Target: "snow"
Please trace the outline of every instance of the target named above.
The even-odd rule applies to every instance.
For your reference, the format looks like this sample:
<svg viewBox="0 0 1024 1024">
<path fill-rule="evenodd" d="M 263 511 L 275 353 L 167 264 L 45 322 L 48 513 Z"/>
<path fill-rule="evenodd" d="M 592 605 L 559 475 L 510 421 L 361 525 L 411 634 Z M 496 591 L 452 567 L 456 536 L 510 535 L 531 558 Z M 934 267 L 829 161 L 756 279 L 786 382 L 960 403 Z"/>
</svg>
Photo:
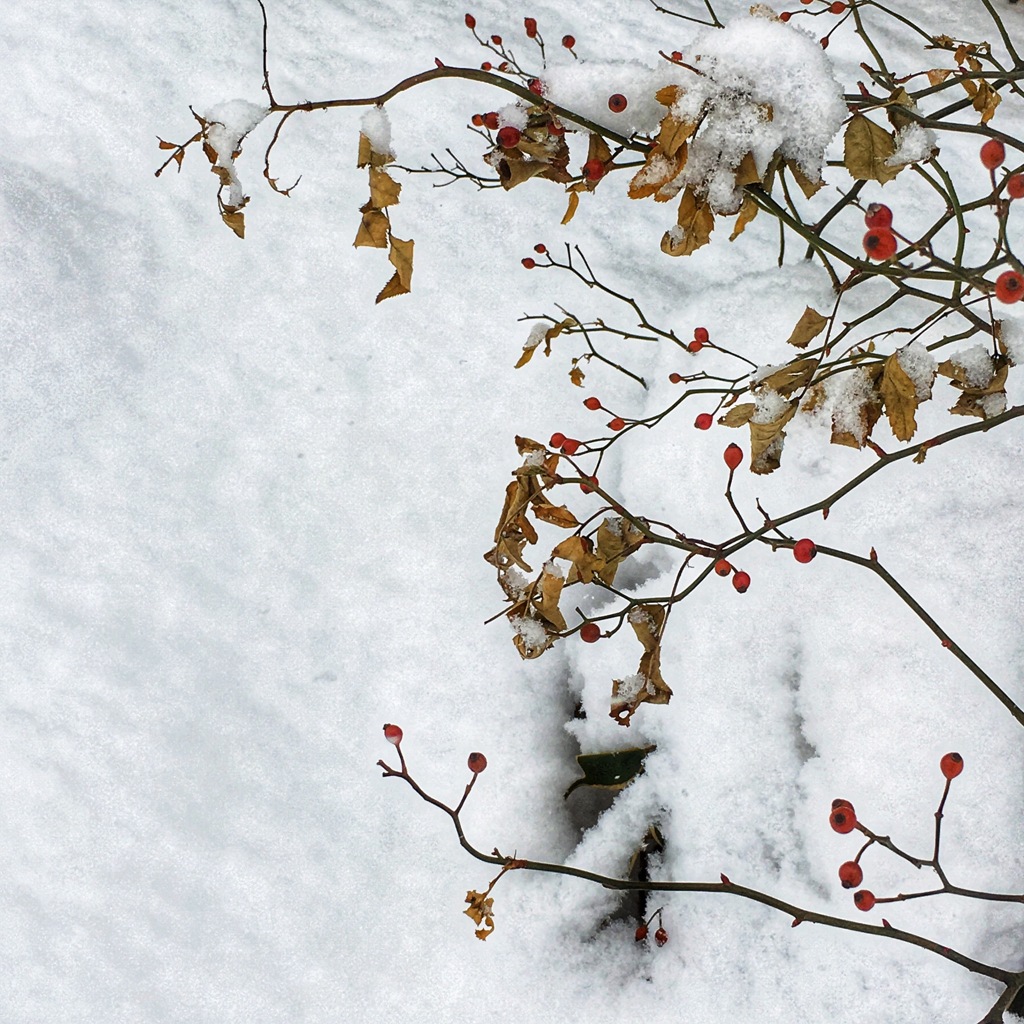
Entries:
<svg viewBox="0 0 1024 1024">
<path fill-rule="evenodd" d="M 392 147 L 390 119 L 384 106 L 371 106 L 366 109 L 360 120 L 360 131 L 368 140 L 373 151 L 378 154 L 395 156 Z"/>
<path fill-rule="evenodd" d="M 507 193 L 406 175 L 393 227 L 417 243 L 413 294 L 373 304 L 391 269 L 385 254 L 352 247 L 367 178 L 355 165 L 359 130 L 382 143 L 387 122 L 410 167 L 452 150 L 473 163 L 483 143 L 464 126 L 505 97 L 446 79 L 397 96 L 386 106 L 293 115 L 272 152 L 272 175 L 302 182 L 286 199 L 264 187 L 262 157 L 277 121 L 263 116 L 259 6 L 94 0 L 42 19 L 33 4 L 6 5 L 0 78 L 10 103 L 0 128 L 3 546 L 0 630 L 4 977 L 0 998 L 9 1024 L 296 1024 L 390 1020 L 422 1024 L 487 1016 L 496 1024 L 623 1020 L 965 1022 L 982 1018 L 997 987 L 919 949 L 790 920 L 737 898 L 687 892 L 653 895 L 671 939 L 662 950 L 635 943 L 629 900 L 584 880 L 513 870 L 494 887 L 497 931 L 483 944 L 462 912 L 466 890 L 483 891 L 498 869 L 467 856 L 446 816 L 375 765 L 395 756 L 380 726 L 401 724 L 405 758 L 422 787 L 453 806 L 463 794 L 471 749 L 489 758 L 462 813 L 474 845 L 623 876 L 646 828 L 656 822 L 667 840 L 656 877 L 715 882 L 721 873 L 804 906 L 865 922 L 834 875 L 859 844 L 827 828 L 831 798 L 847 796 L 871 828 L 929 854 L 943 753 L 959 749 L 967 764 L 944 807 L 943 862 L 957 884 L 1020 892 L 1021 733 L 998 703 L 872 573 L 821 555 L 808 565 L 756 544 L 734 557 L 754 582 L 744 596 L 713 574 L 670 615 L 661 655 L 673 702 L 639 709 L 628 732 L 607 716 L 613 679 L 634 677 L 642 650 L 629 623 L 594 645 L 571 638 L 524 662 L 511 639 L 546 640 L 537 622 L 506 623 L 504 597 L 484 559 L 517 457 L 514 436 L 601 435 L 605 419 L 582 408 L 585 393 L 624 416 L 656 415 L 679 397 L 669 372 L 730 369 L 714 351 L 612 341 L 607 352 L 644 375 L 648 390 L 592 359 L 583 392 L 568 380 L 576 336 L 516 371 L 526 316 L 565 309 L 622 323 L 622 310 L 567 275 L 519 267 L 536 243 L 579 245 L 598 274 L 686 338 L 697 323 L 762 367 L 791 358 L 783 343 L 806 306 L 831 309 L 827 279 L 791 253 L 779 271 L 776 227 L 762 214 L 731 247 L 720 237 L 686 261 L 660 255 L 665 208 L 622 198 L 629 172 L 607 178 L 564 227 L 565 190 L 538 180 Z M 837 31 L 826 55 L 801 28 L 746 18 L 746 2 L 715 5 L 730 27 L 716 35 L 649 8 L 598 1 L 582 10 L 544 2 L 532 9 L 548 39 L 550 87 L 604 125 L 647 131 L 666 110 L 652 96 L 658 82 L 706 86 L 656 56 L 677 49 L 706 66 L 723 144 L 786 145 L 812 174 L 837 120 L 833 75 L 854 83 L 868 54 Z M 1020 420 L 887 467 L 796 535 L 878 558 L 1017 701 L 1022 700 Z M 269 68 L 279 102 L 375 95 L 412 72 L 482 60 L 453 4 L 270 4 Z M 739 432 L 693 430 L 690 401 L 651 430 L 632 430 L 602 458 L 600 479 L 628 507 L 715 543 L 736 533 L 720 453 Z M 824 445 L 821 426 L 797 415 L 788 426 L 782 469 L 768 478 L 736 473 L 733 497 L 756 520 L 756 500 L 774 516 L 822 498 L 873 464 L 874 453 Z M 991 962 L 1019 969 L 1022 908 L 948 897 L 886 906 L 886 919 Z M 157 137 L 183 143 L 197 131 L 189 108 L 224 121 L 215 142 L 225 168 L 247 131 L 236 171 L 249 196 L 244 242 L 222 224 L 207 160 L 195 147 L 157 179 Z M 643 774 L 618 794 L 563 791 L 579 773 L 575 755 L 654 744 Z M 615 584 L 643 599 L 668 593 L 679 563 L 650 544 L 622 564 Z M 999 42 L 975 8 L 923 0 L 914 7 L 931 30 Z M 928 883 L 926 875 L 874 848 L 864 864 L 870 886 L 889 893 Z M 608 595 L 573 585 L 562 602 L 567 618 L 611 611 Z M 520 12 L 487 0 L 474 13 L 510 38 L 521 29 Z M 902 72 L 937 59 L 916 40 L 890 36 Z M 839 418 L 858 408 L 858 371 L 828 389 Z M 950 429 L 949 399 L 920 407 L 922 437 Z M 971 137 L 942 151 L 951 174 L 979 168 Z M 1024 353 L 1021 304 L 998 311 L 1011 353 Z M 601 504 L 568 485 L 551 498 L 587 515 Z M 906 171 L 883 194 L 909 235 L 916 211 L 897 203 Z M 549 527 L 528 562 L 539 567 L 565 531 Z M 1005 102 L 995 124 L 1020 138 L 1019 106 Z M 925 362 L 914 347 L 899 362 L 923 381 Z M 980 373 L 984 360 L 967 348 L 953 357 Z M 992 246 L 986 210 L 971 238 Z M 612 91 L 630 99 L 621 116 L 606 108 Z M 556 45 L 572 30 L 580 63 Z M 770 101 L 773 121 L 746 115 Z M 1014 368 L 1009 401 L 1024 399 Z"/>
<path fill-rule="evenodd" d="M 915 341 L 897 350 L 897 356 L 900 366 L 914 382 L 917 400 L 923 401 L 931 396 L 931 387 L 935 378 L 937 365 L 936 360 L 924 345 L 919 341 Z"/>
</svg>

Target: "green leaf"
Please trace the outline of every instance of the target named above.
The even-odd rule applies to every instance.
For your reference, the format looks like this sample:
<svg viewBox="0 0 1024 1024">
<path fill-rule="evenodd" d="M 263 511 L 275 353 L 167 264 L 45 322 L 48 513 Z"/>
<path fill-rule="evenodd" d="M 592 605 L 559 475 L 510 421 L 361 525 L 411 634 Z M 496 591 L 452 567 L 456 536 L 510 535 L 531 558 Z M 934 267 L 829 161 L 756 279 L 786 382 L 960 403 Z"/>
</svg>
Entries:
<svg viewBox="0 0 1024 1024">
<path fill-rule="evenodd" d="M 623 788 L 643 771 L 643 761 L 649 753 L 656 749 L 655 744 L 640 748 L 632 748 L 611 752 L 596 754 L 582 754 L 577 756 L 577 761 L 584 775 L 573 782 L 564 794 L 565 799 L 578 787 L 588 785 L 617 791 Z"/>
</svg>

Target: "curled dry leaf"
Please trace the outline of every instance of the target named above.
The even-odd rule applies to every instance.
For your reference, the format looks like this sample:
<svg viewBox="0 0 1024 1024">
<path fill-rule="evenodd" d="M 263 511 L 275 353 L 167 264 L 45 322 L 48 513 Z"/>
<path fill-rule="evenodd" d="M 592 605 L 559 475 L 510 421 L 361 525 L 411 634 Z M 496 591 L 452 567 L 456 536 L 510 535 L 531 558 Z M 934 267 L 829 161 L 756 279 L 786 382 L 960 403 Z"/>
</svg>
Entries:
<svg viewBox="0 0 1024 1024">
<path fill-rule="evenodd" d="M 672 256 L 687 256 L 709 242 L 711 233 L 714 228 L 714 215 L 707 200 L 698 200 L 692 187 L 688 186 L 684 192 L 680 202 L 676 226 L 664 235 L 661 245 L 662 251 Z"/>
<path fill-rule="evenodd" d="M 472 890 L 467 892 L 465 902 L 470 905 L 463 912 L 479 926 L 475 933 L 477 939 L 484 940 L 494 931 L 493 906 L 493 898 L 484 893 L 480 893 Z"/>
<path fill-rule="evenodd" d="M 896 151 L 895 140 L 889 132 L 860 114 L 855 114 L 849 124 L 844 137 L 844 165 L 853 178 L 860 180 L 874 180 L 883 184 L 894 179 L 903 167 L 890 165 L 887 161 Z"/>
<path fill-rule="evenodd" d="M 414 244 L 413 240 L 401 240 L 392 235 L 390 237 L 390 245 L 389 260 L 396 269 L 395 273 L 376 298 L 375 302 L 378 303 L 390 297 L 408 293 L 411 289 L 411 279 L 413 268 L 413 252 Z"/>
<path fill-rule="evenodd" d="M 772 473 L 779 467 L 785 436 L 784 427 L 794 416 L 798 408 L 798 400 L 793 400 L 783 415 L 770 422 L 760 423 L 751 419 L 748 424 L 750 430 L 751 452 L 750 468 L 753 473 L 761 475 Z"/>
<path fill-rule="evenodd" d="M 787 341 L 787 343 L 797 348 L 803 349 L 826 328 L 828 319 L 808 305 Z"/>
<path fill-rule="evenodd" d="M 632 716 L 641 703 L 668 704 L 673 692 L 662 677 L 660 669 L 661 639 L 667 612 L 662 605 L 638 605 L 629 612 L 629 621 L 644 648 L 637 674 L 629 678 L 613 680 L 610 716 L 621 725 L 628 727 Z"/>
<path fill-rule="evenodd" d="M 879 389 L 885 412 L 894 436 L 901 441 L 909 441 L 916 431 L 915 413 L 920 401 L 917 396 L 917 387 L 899 362 L 898 353 L 894 353 L 885 360 Z"/>
</svg>

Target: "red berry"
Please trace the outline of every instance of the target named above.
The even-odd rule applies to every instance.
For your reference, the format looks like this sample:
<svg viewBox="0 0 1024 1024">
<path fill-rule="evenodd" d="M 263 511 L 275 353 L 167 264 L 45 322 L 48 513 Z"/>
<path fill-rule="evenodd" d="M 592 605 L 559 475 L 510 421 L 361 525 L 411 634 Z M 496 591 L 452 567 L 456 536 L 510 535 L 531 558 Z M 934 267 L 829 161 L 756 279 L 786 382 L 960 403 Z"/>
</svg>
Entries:
<svg viewBox="0 0 1024 1024">
<path fill-rule="evenodd" d="M 829 44 L 829 39 L 826 35 L 826 37 L 822 37 L 819 41 L 819 45 L 820 45 L 822 49 L 827 49 Z"/>
<path fill-rule="evenodd" d="M 831 808 L 834 810 L 841 807 L 845 807 L 853 810 L 853 806 L 851 802 L 845 799 L 837 798 L 832 801 Z"/>
<path fill-rule="evenodd" d="M 608 428 L 614 431 L 621 431 L 625 426 L 625 422 L 621 417 L 616 417 L 609 421 Z"/>
<path fill-rule="evenodd" d="M 1016 199 L 1024 198 L 1024 174 L 1014 174 L 1007 179 L 1006 184 L 1006 189 L 1007 193 L 1011 198 Z"/>
<path fill-rule="evenodd" d="M 609 109 L 616 113 L 620 113 L 625 110 L 628 104 L 625 96 L 621 94 L 614 94 L 608 98 Z"/>
<path fill-rule="evenodd" d="M 492 71 L 493 65 L 489 62 L 481 62 L 481 70 L 486 71 Z"/>
<path fill-rule="evenodd" d="M 635 936 L 635 941 L 640 942 L 647 938 L 648 930 L 647 925 L 641 925 L 636 929 Z"/>
<path fill-rule="evenodd" d="M 535 38 L 537 34 L 537 24 L 536 19 L 529 17 L 525 17 L 524 20 L 525 31 L 528 38 Z"/>
<path fill-rule="evenodd" d="M 565 128 L 556 121 L 553 121 L 548 124 L 547 129 L 550 134 L 559 137 L 565 135 Z"/>
<path fill-rule="evenodd" d="M 863 237 L 863 246 L 869 258 L 878 261 L 888 260 L 894 255 L 898 247 L 896 237 L 890 229 L 880 227 L 869 230 Z"/>
<path fill-rule="evenodd" d="M 846 834 L 852 831 L 856 827 L 857 821 L 855 813 L 852 807 L 841 806 L 832 810 L 829 819 L 830 824 L 833 830 L 841 834 Z"/>
<path fill-rule="evenodd" d="M 565 435 L 559 432 L 553 433 L 549 441 L 549 446 L 552 448 L 561 448 L 566 439 Z"/>
<path fill-rule="evenodd" d="M 529 81 L 528 86 L 530 91 L 539 96 L 543 95 L 544 89 L 543 84 L 540 79 L 534 78 Z"/>
<path fill-rule="evenodd" d="M 523 267 L 527 269 L 532 269 L 536 267 L 536 262 L 532 258 L 526 257 L 521 260 Z"/>
<path fill-rule="evenodd" d="M 472 124 L 477 127 L 483 127 L 484 123 L 482 114 L 473 114 L 471 120 Z"/>
<path fill-rule="evenodd" d="M 751 580 L 748 573 L 741 571 L 734 574 L 732 581 L 735 590 L 739 593 L 744 593 L 748 590 Z"/>
<path fill-rule="evenodd" d="M 547 252 L 545 244 L 539 243 L 534 246 L 534 251 L 539 254 L 543 254 Z"/>
<path fill-rule="evenodd" d="M 591 396 L 586 398 L 583 403 L 588 410 L 595 411 L 601 409 L 601 401 L 595 396 Z"/>
<path fill-rule="evenodd" d="M 497 130 L 499 127 L 499 118 L 497 112 L 492 111 L 484 114 L 483 119 L 485 127 L 491 130 Z"/>
<path fill-rule="evenodd" d="M 470 30 L 475 29 L 476 21 L 475 17 L 471 14 L 467 13 L 465 16 L 465 21 L 466 27 L 470 29 Z"/>
<path fill-rule="evenodd" d="M 383 729 L 385 738 L 396 747 L 401 743 L 403 736 L 403 731 L 399 726 L 392 724 L 384 724 Z"/>
<path fill-rule="evenodd" d="M 671 59 L 674 61 L 681 61 L 683 57 L 682 53 L 679 51 L 673 51 L 671 54 Z"/>
<path fill-rule="evenodd" d="M 739 445 L 732 443 L 725 449 L 723 456 L 725 462 L 729 469 L 733 471 L 739 467 L 743 459 L 743 452 Z"/>
<path fill-rule="evenodd" d="M 890 228 L 892 223 L 893 217 L 891 209 L 886 205 L 878 203 L 873 203 L 868 206 L 865 215 L 865 223 L 868 228 Z"/>
<path fill-rule="evenodd" d="M 788 22 L 792 16 L 792 12 L 784 11 L 779 14 L 779 20 L 783 22 Z"/>
<path fill-rule="evenodd" d="M 843 889 L 855 888 L 860 885 L 863 880 L 863 871 L 858 863 L 851 861 L 847 861 L 840 866 L 838 873 Z"/>
<path fill-rule="evenodd" d="M 562 451 L 566 454 L 570 456 L 574 455 L 579 449 L 581 442 L 578 440 L 571 438 L 565 438 L 560 446 Z"/>
<path fill-rule="evenodd" d="M 695 420 L 695 426 L 697 429 L 704 430 L 710 429 L 713 424 L 713 416 L 710 414 L 705 412 L 698 415 Z"/>
<path fill-rule="evenodd" d="M 835 0 L 828 9 L 834 15 L 838 15 L 843 13 L 847 9 L 847 5 L 841 0 Z"/>
<path fill-rule="evenodd" d="M 804 538 L 795 543 L 793 549 L 793 553 L 796 560 L 802 563 L 810 562 L 816 556 L 817 552 L 816 545 L 810 539 Z"/>
<path fill-rule="evenodd" d="M 687 347 L 688 351 L 692 353 L 696 353 L 700 351 L 703 347 L 703 343 L 696 339 L 688 343 Z"/>
<path fill-rule="evenodd" d="M 497 134 L 497 141 L 500 146 L 505 149 L 512 149 L 517 146 L 521 138 L 521 133 L 519 129 L 510 125 L 506 125 L 499 130 Z"/>
<path fill-rule="evenodd" d="M 964 764 L 962 756 L 958 753 L 952 752 L 944 755 L 940 762 L 940 768 L 945 778 L 950 780 L 958 776 L 962 772 Z"/>
<path fill-rule="evenodd" d="M 606 171 L 605 165 L 602 161 L 595 159 L 587 161 L 583 166 L 582 171 L 585 178 L 590 181 L 598 181 L 605 175 Z"/>
<path fill-rule="evenodd" d="M 491 35 L 491 42 L 496 46 L 502 46 L 502 37 L 498 35 Z"/>
<path fill-rule="evenodd" d="M 562 39 L 562 46 L 567 49 L 572 50 L 576 44 L 575 38 L 571 35 L 566 34 Z"/>
<path fill-rule="evenodd" d="M 989 139 L 982 146 L 980 152 L 980 158 L 983 165 L 990 170 L 994 170 L 1003 164 L 1005 157 L 1005 146 L 999 139 Z"/>
<path fill-rule="evenodd" d="M 584 642 L 591 643 L 598 641 L 601 637 L 601 629 L 598 624 L 591 622 L 587 622 L 580 628 L 580 637 Z"/>
<path fill-rule="evenodd" d="M 1024 276 L 1015 271 L 1006 271 L 997 278 L 995 285 L 995 297 L 1003 303 L 1015 303 L 1024 295 Z"/>
<path fill-rule="evenodd" d="M 732 573 L 732 566 L 726 559 L 719 559 L 714 566 L 714 570 L 719 576 L 726 577 Z"/>
<path fill-rule="evenodd" d="M 710 339 L 708 330 L 704 327 L 697 327 L 694 331 L 694 340 L 702 344 L 707 343 Z"/>
<path fill-rule="evenodd" d="M 583 493 L 591 493 L 592 489 L 597 487 L 599 483 L 598 477 L 594 476 L 584 478 L 590 482 L 588 483 L 581 483 L 580 488 Z"/>
<path fill-rule="evenodd" d="M 678 384 L 682 382 L 682 377 L 678 372 L 674 372 L 669 375 L 669 381 L 674 384 Z"/>
<path fill-rule="evenodd" d="M 468 758 L 468 767 L 473 774 L 478 774 L 485 770 L 487 766 L 487 759 L 481 752 L 472 752 Z"/>
<path fill-rule="evenodd" d="M 655 933 L 655 942 L 659 947 L 663 947 L 667 942 L 669 937 L 667 931 L 663 928 L 659 928 Z"/>
<path fill-rule="evenodd" d="M 861 890 L 854 894 L 854 902 L 858 909 L 866 912 L 871 910 L 874 906 L 876 902 L 876 898 L 872 892 L 868 890 Z"/>
</svg>

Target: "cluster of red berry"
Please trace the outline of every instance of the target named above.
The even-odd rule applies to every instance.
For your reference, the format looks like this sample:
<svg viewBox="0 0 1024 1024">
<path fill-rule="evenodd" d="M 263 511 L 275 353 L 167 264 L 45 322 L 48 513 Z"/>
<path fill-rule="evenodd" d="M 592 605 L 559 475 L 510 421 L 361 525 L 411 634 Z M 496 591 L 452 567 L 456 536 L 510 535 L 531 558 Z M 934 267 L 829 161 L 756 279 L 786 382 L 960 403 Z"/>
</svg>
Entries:
<svg viewBox="0 0 1024 1024">
<path fill-rule="evenodd" d="M 860 857 L 875 840 L 874 836 L 858 822 L 854 807 L 847 799 L 833 799 L 829 822 L 833 830 L 841 834 L 847 834 L 857 829 L 869 835 L 869 842 L 857 855 L 854 860 L 845 862 L 839 866 L 838 875 L 842 887 L 848 889 L 858 887 L 863 882 L 864 874 L 859 862 Z M 962 756 L 956 752 L 949 752 L 940 759 L 940 769 L 948 784 L 962 772 L 964 764 Z M 854 905 L 862 911 L 869 911 L 878 903 L 891 902 L 904 897 L 878 898 L 870 890 L 860 889 L 854 895 Z"/>
<path fill-rule="evenodd" d="M 863 237 L 863 246 L 869 258 L 878 261 L 888 260 L 895 254 L 898 247 L 897 239 L 891 227 L 893 218 L 892 212 L 889 207 L 879 203 L 873 203 L 868 206 L 865 216 L 865 223 L 869 230 Z"/>
<path fill-rule="evenodd" d="M 658 947 L 663 947 L 668 941 L 669 937 L 667 932 L 663 926 L 661 916 L 663 908 L 658 908 L 647 920 L 636 929 L 635 936 L 635 942 L 643 942 L 648 936 L 649 932 L 649 928 L 656 916 L 658 920 L 658 927 L 654 933 L 654 939 Z"/>
<path fill-rule="evenodd" d="M 404 735 L 401 727 L 391 723 L 384 723 L 383 730 L 385 739 L 396 747 L 400 747 Z M 487 760 L 484 754 L 475 751 L 469 754 L 467 764 L 474 776 L 479 774 L 487 768 Z"/>
</svg>

